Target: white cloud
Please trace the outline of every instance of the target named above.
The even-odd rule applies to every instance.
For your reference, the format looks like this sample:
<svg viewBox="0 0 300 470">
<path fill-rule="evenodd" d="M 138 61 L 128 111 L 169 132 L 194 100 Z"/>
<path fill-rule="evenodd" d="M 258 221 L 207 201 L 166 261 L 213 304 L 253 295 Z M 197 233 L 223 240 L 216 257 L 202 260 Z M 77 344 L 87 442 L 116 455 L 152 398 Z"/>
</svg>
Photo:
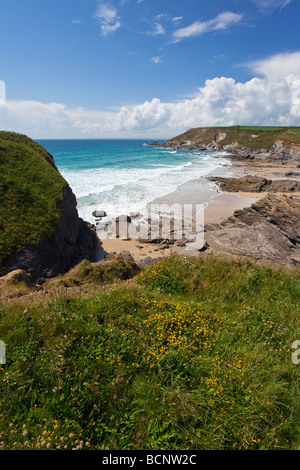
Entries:
<svg viewBox="0 0 300 470">
<path fill-rule="evenodd" d="M 186 27 L 177 29 L 173 34 L 176 43 L 177 42 L 188 37 L 198 36 L 205 33 L 212 31 L 225 30 L 238 23 L 242 20 L 243 15 L 231 12 L 223 12 L 213 19 L 203 22 L 197 21 Z"/>
<path fill-rule="evenodd" d="M 217 54 L 219 55 L 215 55 L 214 58 L 216 60 L 225 60 L 226 56 L 223 54 Z"/>
<path fill-rule="evenodd" d="M 154 17 L 158 20 L 164 19 L 168 19 L 169 15 L 165 13 L 161 13 L 155 16 L 157 17 Z"/>
<path fill-rule="evenodd" d="M 300 78 L 299 61 L 296 60 L 298 53 L 284 54 L 284 60 L 278 55 L 255 63 L 252 67 L 263 75 L 261 78 L 255 77 L 245 83 L 237 82 L 233 78 L 217 77 L 206 81 L 193 98 L 174 102 L 163 102 L 157 98 L 132 106 L 124 106 L 117 112 L 104 112 L 77 108 L 71 109 L 60 103 L 43 103 L 32 101 L 8 101 L 0 107 L 0 128 L 24 133 L 34 138 L 113 138 L 122 137 L 165 138 L 174 136 L 192 127 L 224 125 L 300 125 Z M 284 69 L 289 75 L 283 77 L 273 65 L 281 62 L 285 64 Z"/>
<path fill-rule="evenodd" d="M 101 32 L 102 36 L 106 36 L 111 33 L 117 30 L 121 25 L 120 18 L 118 17 L 118 13 L 115 7 L 110 4 L 100 2 L 96 11 L 95 15 L 99 23 L 101 28 Z"/>
<path fill-rule="evenodd" d="M 165 28 L 159 23 L 154 23 L 153 28 L 152 30 L 147 33 L 148 34 L 153 36 L 164 35 L 166 32 Z"/>
<path fill-rule="evenodd" d="M 273 10 L 278 8 L 282 9 L 284 8 L 292 2 L 294 0 L 252 0 L 252 2 L 256 4 L 261 10 L 269 11 L 273 11 Z"/>
<path fill-rule="evenodd" d="M 162 58 L 159 56 L 154 56 L 156 57 L 152 57 L 151 60 L 154 64 L 157 64 L 162 62 Z"/>
<path fill-rule="evenodd" d="M 181 21 L 183 18 L 181 15 L 180 17 L 176 17 L 172 18 L 172 21 L 176 23 L 177 22 Z"/>
<path fill-rule="evenodd" d="M 289 53 L 281 53 L 262 60 L 251 62 L 248 66 L 256 73 L 267 77 L 271 80 L 275 80 L 280 79 L 291 74 L 300 74 L 300 50 L 299 52 Z"/>
<path fill-rule="evenodd" d="M 124 107 L 116 114 L 106 120 L 107 128 L 121 131 L 146 133 L 151 129 L 152 135 L 175 135 L 192 127 L 239 124 L 244 125 L 250 124 L 255 125 L 299 125 L 300 121 L 300 77 L 290 76 L 279 81 L 255 78 L 245 83 L 240 83 L 231 78 L 221 77 L 206 81 L 204 86 L 200 88 L 195 98 L 185 100 L 175 103 L 164 103 L 155 97 L 151 102 L 147 101 L 139 106 L 129 107 Z"/>
<path fill-rule="evenodd" d="M 87 133 L 101 132 L 101 126 L 111 114 L 98 111 L 93 111 L 82 108 L 67 108 L 63 103 L 43 103 L 36 101 L 21 101 L 7 100 L 5 104 L 0 106 L 0 129 L 23 133 L 34 138 L 67 138 L 78 137 L 78 133 L 83 136 Z"/>
</svg>

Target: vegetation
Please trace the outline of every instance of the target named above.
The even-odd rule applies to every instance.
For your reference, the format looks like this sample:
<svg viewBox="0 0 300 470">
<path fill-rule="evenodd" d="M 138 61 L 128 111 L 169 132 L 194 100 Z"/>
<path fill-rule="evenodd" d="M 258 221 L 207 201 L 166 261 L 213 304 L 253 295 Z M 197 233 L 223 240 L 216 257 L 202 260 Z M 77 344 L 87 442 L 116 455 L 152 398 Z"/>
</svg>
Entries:
<svg viewBox="0 0 300 470">
<path fill-rule="evenodd" d="M 271 127 L 249 126 L 234 126 L 230 127 L 212 127 L 191 129 L 184 133 L 170 140 L 173 142 L 180 142 L 186 140 L 191 140 L 195 144 L 207 145 L 213 141 L 219 133 L 226 133 L 226 137 L 220 141 L 220 144 L 227 145 L 237 142 L 241 145 L 252 148 L 261 148 L 268 149 L 277 141 L 281 141 L 285 146 L 289 147 L 293 144 L 300 144 L 300 127 Z"/>
<path fill-rule="evenodd" d="M 111 262 L 105 259 L 104 262 L 92 263 L 86 260 L 84 260 L 68 272 L 49 280 L 45 283 L 45 287 L 48 289 L 80 286 L 89 285 L 90 287 L 114 282 L 116 279 L 125 280 L 130 279 L 140 272 L 139 266 L 133 261 L 124 261 L 120 256 L 116 255 L 111 258 Z"/>
<path fill-rule="evenodd" d="M 26 299 L 12 301 L 0 306 L 0 339 L 7 344 L 7 363 L 0 371 L 0 448 L 5 449 L 201 449 L 298 449 L 300 444 L 299 367 L 291 362 L 291 344 L 299 338 L 300 318 L 300 273 L 273 269 L 245 261 L 229 261 L 211 258 L 206 260 L 173 257 L 145 270 L 129 281 L 120 281 L 88 294 L 68 295 L 66 287 L 64 296 L 43 295 L 26 304 Z"/>
<path fill-rule="evenodd" d="M 62 198 L 62 190 L 67 184 L 57 170 L 52 157 L 44 148 L 27 137 L 19 134 L 0 131 L 0 257 L 0 263 L 15 252 L 19 251 L 29 244 L 38 245 L 45 237 L 49 237 L 54 233 L 61 216 L 57 204 Z"/>
</svg>

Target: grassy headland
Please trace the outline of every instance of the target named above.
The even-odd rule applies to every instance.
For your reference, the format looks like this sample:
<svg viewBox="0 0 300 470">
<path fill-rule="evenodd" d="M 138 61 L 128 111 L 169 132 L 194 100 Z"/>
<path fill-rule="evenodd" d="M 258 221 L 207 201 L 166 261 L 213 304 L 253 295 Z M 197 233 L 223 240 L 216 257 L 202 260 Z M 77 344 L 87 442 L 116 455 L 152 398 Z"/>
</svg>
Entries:
<svg viewBox="0 0 300 470">
<path fill-rule="evenodd" d="M 88 294 L 75 296 L 67 293 L 56 298 L 52 295 L 37 297 L 37 301 L 15 300 L 0 307 L 0 338 L 7 344 L 7 365 L 0 370 L 0 445 L 2 449 L 194 449 L 298 449 L 300 445 L 299 367 L 291 362 L 291 344 L 299 338 L 300 320 L 300 271 L 275 270 L 245 261 L 229 261 L 213 258 L 205 260 L 173 257 L 144 271 L 130 281 L 109 284 Z"/>
<path fill-rule="evenodd" d="M 300 144 L 300 127 L 269 127 L 247 126 L 232 126 L 230 127 L 207 127 L 190 129 L 186 132 L 167 141 L 168 142 L 178 143 L 190 140 L 195 145 L 208 145 L 216 139 L 221 138 L 220 143 L 223 146 L 230 145 L 236 142 L 243 146 L 251 148 L 259 148 L 268 149 L 277 141 L 281 141 L 283 145 L 288 148 L 293 144 Z"/>
<path fill-rule="evenodd" d="M 1 131 L 0 136 L 0 257 L 0 263 L 9 256 L 21 250 L 27 245 L 38 245 L 43 239 L 47 238 L 53 234 L 61 217 L 57 204 L 62 198 L 62 190 L 67 184 L 56 168 L 52 157 L 44 148 L 24 135 Z"/>
<path fill-rule="evenodd" d="M 53 279 L 39 287 L 30 282 L 30 276 L 21 271 L 6 277 L 0 287 L 0 340 L 6 342 L 7 362 L 0 370 L 0 449 L 125 449 L 187 450 L 252 449 L 300 449 L 299 365 L 293 363 L 291 345 L 300 337 L 300 270 L 276 269 L 245 260 L 237 261 L 208 256 L 204 258 L 172 257 L 147 269 L 138 267 L 134 262 L 109 259 L 102 264 L 83 261 L 66 274 Z M 27 243 L 39 243 L 42 236 L 53 231 L 61 215 L 57 207 L 65 182 L 56 170 L 51 156 L 42 148 L 25 137 L 0 132 L 1 208 L 1 233 L 0 260 Z M 299 143 L 299 128 L 236 128 L 206 128 L 191 130 L 175 139 L 192 141 L 207 145 L 217 137 L 222 144 L 237 142 L 250 148 L 269 147 L 279 140 L 287 146 Z"/>
</svg>

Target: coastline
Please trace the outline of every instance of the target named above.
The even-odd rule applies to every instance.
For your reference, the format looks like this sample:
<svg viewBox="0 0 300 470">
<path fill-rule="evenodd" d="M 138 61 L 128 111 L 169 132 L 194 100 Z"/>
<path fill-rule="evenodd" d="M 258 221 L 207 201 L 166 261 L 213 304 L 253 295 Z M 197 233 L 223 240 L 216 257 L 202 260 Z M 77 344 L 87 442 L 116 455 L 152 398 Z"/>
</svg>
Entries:
<svg viewBox="0 0 300 470">
<path fill-rule="evenodd" d="M 218 223 L 225 219 L 234 213 L 234 211 L 242 208 L 259 199 L 250 193 L 246 195 L 227 193 L 217 188 L 214 184 L 210 183 L 209 178 L 217 176 L 238 177 L 243 174 L 243 170 L 235 161 L 230 165 L 226 164 L 216 168 L 203 177 L 190 181 L 179 186 L 176 191 L 151 201 L 148 205 L 155 204 L 167 204 L 171 205 L 175 203 L 184 204 L 190 203 L 197 204 L 204 204 L 204 223 Z M 175 253 L 174 247 L 160 247 L 155 244 L 150 243 L 146 243 L 141 240 L 114 238 L 102 238 L 100 233 L 99 237 L 103 251 L 99 259 L 100 260 L 113 253 L 120 253 L 129 252 L 137 263 L 142 263 L 146 259 L 161 260 Z"/>
<path fill-rule="evenodd" d="M 276 162 L 256 161 L 249 161 L 241 156 L 227 154 L 231 164 L 218 167 L 207 175 L 197 180 L 192 180 L 178 187 L 176 191 L 162 198 L 155 199 L 152 203 L 162 203 L 171 204 L 175 202 L 182 204 L 188 203 L 199 204 L 205 203 L 204 216 L 205 236 L 204 236 L 208 249 L 198 251 L 186 250 L 185 244 L 181 240 L 177 243 L 146 243 L 142 240 L 133 240 L 111 239 L 101 240 L 104 256 L 113 253 L 130 252 L 136 263 L 147 265 L 159 261 L 174 254 L 186 256 L 206 256 L 210 254 L 223 254 L 222 246 L 216 244 L 215 234 L 219 233 L 218 229 L 234 218 L 235 213 L 252 210 L 252 204 L 258 204 L 268 195 L 273 195 L 271 191 L 261 192 L 234 190 L 230 192 L 223 191 L 217 183 L 213 182 L 213 178 L 238 179 L 248 176 L 270 179 L 279 181 L 288 179 L 286 173 L 295 174 L 299 169 L 296 163 L 289 162 L 284 164 L 280 161 Z M 291 196 L 290 192 L 278 192 L 276 196 L 281 197 Z M 294 192 L 292 196 L 300 199 L 300 192 Z M 225 249 L 224 254 L 235 255 L 230 250 Z M 300 181 L 300 176 L 293 176 L 293 180 Z M 253 258 L 260 259 L 256 253 Z M 224 229 L 222 235 L 227 234 Z M 246 254 L 241 252 L 238 256 Z"/>
<path fill-rule="evenodd" d="M 254 176 L 244 185 L 245 164 L 241 161 L 224 168 L 222 175 L 230 191 L 223 191 L 222 178 L 211 174 L 206 180 L 213 196 L 207 203 L 205 233 L 207 245 L 193 256 L 185 247 L 159 240 L 146 243 L 134 240 L 103 240 L 107 252 L 120 251 L 95 263 L 84 258 L 69 271 L 48 279 L 42 284 L 35 284 L 29 270 L 15 270 L 0 279 L 2 345 L 8 361 L 2 368 L 3 380 L 1 445 L 3 449 L 81 449 L 84 445 L 86 449 L 152 448 L 163 442 L 165 448 L 205 448 L 232 449 L 297 448 L 299 439 L 293 428 L 297 414 L 298 385 L 290 344 L 298 337 L 300 312 L 299 295 L 299 270 L 276 269 L 278 261 L 298 268 L 300 261 L 300 204 L 295 204 L 299 194 L 272 193 Z M 201 197 L 201 179 L 193 181 L 191 193 L 197 202 Z M 184 186 L 180 192 L 182 197 L 189 194 Z M 145 269 L 163 258 L 165 262 Z M 85 233 L 81 233 L 80 243 L 86 239 Z M 229 250 L 236 258 L 226 257 Z M 273 165 L 270 171 L 280 173 Z M 251 260 L 242 257 L 251 253 Z M 177 251 L 178 256 L 167 257 Z M 253 188 L 261 188 L 257 194 Z"/>
<path fill-rule="evenodd" d="M 261 192 L 238 191 L 230 192 L 223 191 L 219 188 L 220 193 L 215 196 L 208 202 L 208 206 L 205 211 L 205 223 L 218 223 L 233 215 L 234 211 L 247 207 L 265 196 L 265 194 Z M 246 176 L 256 176 L 268 179 L 277 180 L 287 179 L 286 173 L 297 173 L 299 169 L 296 164 L 288 164 L 283 166 L 281 162 L 254 162 L 248 161 L 242 158 L 238 159 L 235 157 L 232 161 L 231 171 L 229 171 L 227 175 L 223 175 L 224 178 L 240 178 Z M 300 176 L 293 176 L 293 179 L 300 181 Z M 300 197 L 300 193 L 296 192 L 293 194 Z M 216 176 L 214 173 L 212 176 Z"/>
</svg>

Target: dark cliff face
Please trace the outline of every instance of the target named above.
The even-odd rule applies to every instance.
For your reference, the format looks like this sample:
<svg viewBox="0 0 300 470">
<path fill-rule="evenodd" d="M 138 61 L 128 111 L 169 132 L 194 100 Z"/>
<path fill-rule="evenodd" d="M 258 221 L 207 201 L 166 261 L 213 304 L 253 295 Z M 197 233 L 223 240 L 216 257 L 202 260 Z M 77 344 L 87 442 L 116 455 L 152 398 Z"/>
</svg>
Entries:
<svg viewBox="0 0 300 470">
<path fill-rule="evenodd" d="M 91 261 L 95 261 L 96 252 L 99 241 L 97 236 L 92 227 L 78 216 L 76 198 L 68 184 L 63 190 L 63 200 L 57 203 L 62 215 L 58 225 L 56 233 L 36 246 L 27 246 L 20 252 L 5 260 L 0 269 L 0 276 L 16 269 L 22 269 L 30 273 L 34 281 L 42 282 L 43 280 L 66 272 L 84 259 Z"/>
<path fill-rule="evenodd" d="M 78 216 L 76 199 L 71 189 L 56 167 L 52 156 L 39 144 L 26 136 L 16 133 L 0 131 L 0 277 L 16 269 L 22 269 L 31 274 L 34 281 L 42 280 L 65 272 L 84 259 L 94 261 L 98 240 L 95 231 Z"/>
</svg>

